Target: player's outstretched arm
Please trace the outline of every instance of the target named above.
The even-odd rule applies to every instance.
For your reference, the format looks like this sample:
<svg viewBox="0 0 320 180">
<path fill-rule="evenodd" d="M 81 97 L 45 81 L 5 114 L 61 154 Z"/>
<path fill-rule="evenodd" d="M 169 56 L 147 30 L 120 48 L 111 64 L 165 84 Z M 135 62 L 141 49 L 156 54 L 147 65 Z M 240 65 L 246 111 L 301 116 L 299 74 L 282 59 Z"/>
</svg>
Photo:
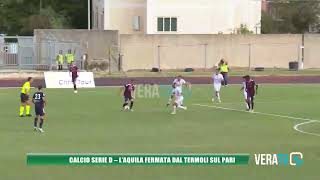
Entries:
<svg viewBox="0 0 320 180">
<path fill-rule="evenodd" d="M 47 104 L 47 102 L 45 97 L 43 97 L 43 102 L 45 107 Z"/>
<path fill-rule="evenodd" d="M 256 85 L 256 96 L 258 93 L 258 85 Z"/>
</svg>

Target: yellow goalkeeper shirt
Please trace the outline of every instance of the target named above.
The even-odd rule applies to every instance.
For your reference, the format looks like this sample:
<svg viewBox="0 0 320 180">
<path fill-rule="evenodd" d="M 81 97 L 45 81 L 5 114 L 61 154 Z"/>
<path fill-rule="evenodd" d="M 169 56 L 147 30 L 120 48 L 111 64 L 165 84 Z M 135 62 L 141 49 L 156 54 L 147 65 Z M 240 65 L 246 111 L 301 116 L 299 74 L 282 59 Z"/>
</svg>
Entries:
<svg viewBox="0 0 320 180">
<path fill-rule="evenodd" d="M 31 86 L 30 88 L 30 82 L 28 81 L 24 83 L 21 89 L 21 93 L 25 94 L 29 94 Z"/>
</svg>

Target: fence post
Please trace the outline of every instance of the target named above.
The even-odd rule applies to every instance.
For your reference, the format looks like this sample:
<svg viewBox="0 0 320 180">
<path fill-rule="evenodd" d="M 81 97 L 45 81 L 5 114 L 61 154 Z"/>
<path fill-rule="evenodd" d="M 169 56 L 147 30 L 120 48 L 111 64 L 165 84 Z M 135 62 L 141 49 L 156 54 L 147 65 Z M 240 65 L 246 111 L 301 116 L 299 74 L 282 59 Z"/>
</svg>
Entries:
<svg viewBox="0 0 320 180">
<path fill-rule="evenodd" d="M 49 57 L 50 66 L 49 70 L 52 71 L 52 62 L 51 57 L 52 51 L 51 53 L 52 49 L 52 45 L 50 41 L 49 43 L 49 52 L 48 59 Z"/>
<path fill-rule="evenodd" d="M 19 70 L 20 72 L 21 70 L 21 58 L 20 45 L 21 44 L 17 43 L 18 47 L 17 46 L 18 50 L 17 48 L 18 54 L 17 53 L 18 56 Z"/>
<path fill-rule="evenodd" d="M 248 66 L 249 69 L 247 70 L 251 71 L 251 43 L 248 44 L 249 48 L 249 66 L 248 64 L 249 68 Z"/>
<path fill-rule="evenodd" d="M 158 45 L 158 67 L 160 73 L 161 65 L 160 52 L 160 45 Z"/>
<path fill-rule="evenodd" d="M 118 59 L 119 57 L 118 64 L 118 71 L 120 72 L 124 71 L 122 69 L 122 55 L 120 51 L 118 55 L 119 56 Z"/>
<path fill-rule="evenodd" d="M 300 69 L 303 70 L 304 68 L 304 57 L 305 53 L 304 49 L 305 43 L 305 36 L 303 32 L 302 36 L 302 40 L 301 53 L 301 62 Z"/>
<path fill-rule="evenodd" d="M 300 55 L 301 46 L 302 45 L 298 44 L 297 49 L 297 56 L 298 54 L 297 60 L 300 64 L 300 65 L 299 69 L 301 67 L 301 63 L 302 63 Z"/>
<path fill-rule="evenodd" d="M 207 67 L 207 48 L 208 44 L 204 44 L 204 71 L 206 71 Z"/>
<path fill-rule="evenodd" d="M 111 75 L 111 48 L 109 45 L 109 58 L 108 56 L 109 62 L 109 75 Z"/>
</svg>

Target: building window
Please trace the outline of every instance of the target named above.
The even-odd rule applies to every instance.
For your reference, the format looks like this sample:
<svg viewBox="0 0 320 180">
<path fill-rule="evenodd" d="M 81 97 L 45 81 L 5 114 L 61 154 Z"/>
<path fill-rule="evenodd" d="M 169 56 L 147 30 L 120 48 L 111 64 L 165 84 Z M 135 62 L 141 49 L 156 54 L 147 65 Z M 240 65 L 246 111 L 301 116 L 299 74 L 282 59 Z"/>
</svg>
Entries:
<svg viewBox="0 0 320 180">
<path fill-rule="evenodd" d="M 157 22 L 157 28 L 158 32 L 176 32 L 177 30 L 177 18 L 175 17 L 158 17 Z"/>
<path fill-rule="evenodd" d="M 158 31 L 163 31 L 164 30 L 163 21 L 164 18 L 158 18 L 158 24 L 157 22 L 158 26 Z"/>
<path fill-rule="evenodd" d="M 177 18 L 171 18 L 171 31 L 177 31 Z"/>
<path fill-rule="evenodd" d="M 171 24 L 171 19 L 169 18 L 164 18 L 164 31 L 171 31 L 171 26 L 170 28 Z"/>
</svg>

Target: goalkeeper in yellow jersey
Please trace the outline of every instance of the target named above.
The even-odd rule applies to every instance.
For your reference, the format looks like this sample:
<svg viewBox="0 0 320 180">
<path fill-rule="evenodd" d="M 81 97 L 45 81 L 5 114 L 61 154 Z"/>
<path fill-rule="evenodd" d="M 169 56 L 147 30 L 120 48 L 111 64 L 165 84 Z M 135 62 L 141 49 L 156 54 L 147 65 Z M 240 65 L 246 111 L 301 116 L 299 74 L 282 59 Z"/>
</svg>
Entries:
<svg viewBox="0 0 320 180">
<path fill-rule="evenodd" d="M 19 115 L 20 117 L 24 117 L 24 110 L 26 116 L 31 117 L 32 115 L 30 113 L 30 107 L 31 101 L 30 103 L 29 95 L 31 87 L 31 84 L 33 81 L 32 77 L 28 77 L 27 81 L 24 83 L 21 89 L 21 93 L 20 96 L 21 102 Z"/>
</svg>

